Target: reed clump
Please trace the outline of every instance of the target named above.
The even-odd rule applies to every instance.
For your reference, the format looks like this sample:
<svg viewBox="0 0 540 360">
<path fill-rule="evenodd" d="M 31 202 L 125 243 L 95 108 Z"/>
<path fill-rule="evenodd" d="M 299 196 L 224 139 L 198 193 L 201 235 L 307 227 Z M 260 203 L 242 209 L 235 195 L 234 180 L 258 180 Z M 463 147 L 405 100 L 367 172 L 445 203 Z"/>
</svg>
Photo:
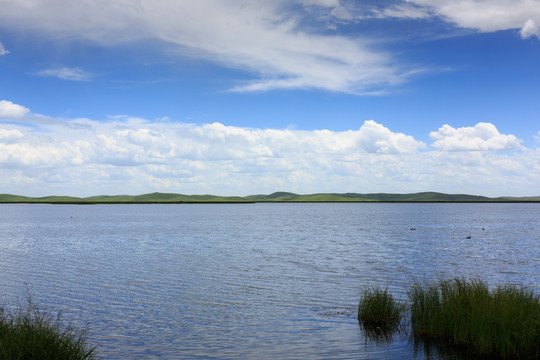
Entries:
<svg viewBox="0 0 540 360">
<path fill-rule="evenodd" d="M 540 298 L 530 290 L 513 286 L 499 286 L 491 291 L 485 282 L 478 280 L 468 281 L 456 278 L 431 284 L 416 282 L 409 293 L 412 332 L 416 336 L 445 340 L 450 344 L 463 346 L 475 353 L 505 359 L 540 359 Z"/>
<path fill-rule="evenodd" d="M 383 333 L 392 331 L 398 329 L 402 319 L 404 310 L 404 306 L 394 299 L 387 289 L 373 288 L 369 288 L 364 291 L 359 303 L 358 312 L 358 318 L 361 324 L 369 331 L 373 331 Z"/>
<path fill-rule="evenodd" d="M 93 355 L 95 348 L 87 343 L 84 331 L 78 330 L 70 326 L 62 327 L 60 323 L 60 313 L 55 317 L 42 312 L 32 304 L 29 297 L 26 307 L 21 307 L 11 312 L 0 306 L 0 359 L 51 360 L 72 360 L 94 359 Z"/>
</svg>

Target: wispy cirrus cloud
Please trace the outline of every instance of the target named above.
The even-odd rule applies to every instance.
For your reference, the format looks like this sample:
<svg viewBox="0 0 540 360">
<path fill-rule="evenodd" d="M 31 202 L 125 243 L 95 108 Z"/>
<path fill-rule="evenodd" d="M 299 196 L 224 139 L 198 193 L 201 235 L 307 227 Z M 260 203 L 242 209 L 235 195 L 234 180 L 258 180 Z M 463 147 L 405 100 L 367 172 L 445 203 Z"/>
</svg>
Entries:
<svg viewBox="0 0 540 360">
<path fill-rule="evenodd" d="M 492 32 L 501 30 L 518 29 L 522 37 L 540 36 L 540 1 L 536 0 L 441 0 L 437 1 L 427 0 L 401 0 L 377 3 L 364 3 L 344 1 L 301 0 L 307 6 L 315 6 L 327 9 L 325 13 L 327 17 L 335 17 L 342 21 L 346 20 L 357 21 L 373 18 L 387 18 L 413 20 L 423 20 L 433 18 L 438 18 L 456 25 L 461 28 L 476 29 L 482 32 Z M 342 17 L 338 14 L 347 14 Z"/>
<path fill-rule="evenodd" d="M 206 59 L 226 67 L 242 70 L 252 75 L 250 79 L 231 85 L 228 90 L 239 92 L 267 91 L 277 89 L 316 89 L 357 94 L 380 94 L 391 88 L 408 81 L 412 76 L 426 71 L 426 67 L 404 63 L 393 54 L 390 46 L 385 52 L 376 39 L 340 32 L 327 32 L 328 28 L 305 25 L 325 19 L 334 19 L 333 27 L 372 18 L 384 18 L 418 20 L 437 18 L 464 28 L 476 29 L 485 32 L 512 29 L 518 29 L 523 38 L 540 36 L 540 2 L 536 0 L 443 0 L 439 1 L 415 0 L 365 4 L 358 2 L 333 0 L 259 1 L 219 0 L 180 1 L 168 0 L 128 0 L 120 2 L 104 2 L 96 0 L 77 2 L 62 0 L 47 3 L 37 0 L 27 0 L 23 2 L 10 1 L 4 3 L 0 15 L 1 23 L 13 29 L 38 32 L 42 36 L 56 38 L 92 41 L 110 46 L 141 39 L 156 39 L 181 54 Z M 42 70 L 42 76 L 54 76 L 64 80 L 82 81 L 90 79 L 90 74 L 76 68 Z"/>
<path fill-rule="evenodd" d="M 534 36 L 535 36 L 540 39 L 540 21 L 535 22 L 534 20 L 528 19 L 520 31 L 520 34 L 522 38 L 528 38 Z"/>
<path fill-rule="evenodd" d="M 90 1 L 80 2 L 61 0 L 46 4 L 38 0 L 29 0 L 24 2 L 9 2 L 3 6 L 0 19 L 6 26 L 25 31 L 38 31 L 43 36 L 91 40 L 102 44 L 111 45 L 141 39 L 157 39 L 185 55 L 207 59 L 227 67 L 243 70 L 253 75 L 250 80 L 230 87 L 233 91 L 264 91 L 276 89 L 320 89 L 339 92 L 356 93 L 375 93 L 404 82 L 417 68 L 396 62 L 391 54 L 375 47 L 373 40 L 355 36 L 325 33 L 304 25 L 302 20 L 313 15 L 309 12 L 290 5 L 294 2 L 280 0 L 267 2 L 228 0 L 202 0 L 194 2 L 166 0 L 156 1 L 147 0 L 115 2 Z M 332 6 L 331 12 L 345 18 L 347 9 L 338 1 L 310 1 L 311 6 Z M 72 69 L 56 69 L 43 74 L 74 80 L 88 78 Z"/>
<path fill-rule="evenodd" d="M 419 6 L 409 3 L 399 3 L 380 9 L 374 8 L 370 11 L 372 11 L 374 17 L 383 18 L 415 19 L 426 19 L 434 15 L 427 9 L 429 8 Z"/>
<path fill-rule="evenodd" d="M 76 67 L 72 68 L 66 67 L 56 68 L 46 69 L 36 72 L 35 75 L 45 77 L 54 77 L 62 80 L 75 81 L 88 81 L 92 79 L 92 75 L 89 73 L 81 69 Z"/>
<path fill-rule="evenodd" d="M 10 53 L 11 52 L 7 50 L 1 42 L 0 43 L 0 56 L 5 55 Z"/>
<path fill-rule="evenodd" d="M 437 1 L 427 0 L 400 0 L 391 2 L 385 2 L 381 4 L 358 4 L 353 2 L 339 1 L 303 1 L 329 9 L 328 15 L 341 18 L 335 14 L 339 12 L 348 14 L 348 18 L 354 21 L 373 18 L 387 18 L 411 20 L 421 20 L 438 18 L 462 28 L 473 29 L 485 32 L 514 29 L 518 30 L 522 38 L 535 36 L 540 38 L 540 1 L 536 0 L 441 0 Z"/>
<path fill-rule="evenodd" d="M 536 0 L 443 0 L 439 1 L 421 0 L 407 0 L 411 3 L 421 7 L 435 16 L 438 16 L 447 21 L 454 23 L 458 26 L 464 28 L 476 29 L 483 32 L 492 32 L 501 30 L 520 29 L 520 33 L 523 38 L 534 36 L 540 37 L 540 1 Z"/>
</svg>

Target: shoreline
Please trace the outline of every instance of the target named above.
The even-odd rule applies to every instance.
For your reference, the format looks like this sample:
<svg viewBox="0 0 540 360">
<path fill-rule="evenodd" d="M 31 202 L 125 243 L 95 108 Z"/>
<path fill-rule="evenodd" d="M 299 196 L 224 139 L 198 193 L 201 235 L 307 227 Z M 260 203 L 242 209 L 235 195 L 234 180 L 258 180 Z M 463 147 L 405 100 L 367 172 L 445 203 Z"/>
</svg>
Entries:
<svg viewBox="0 0 540 360">
<path fill-rule="evenodd" d="M 192 204 L 237 204 L 278 203 L 282 204 L 287 203 L 336 203 L 340 204 L 355 203 L 432 203 L 468 203 L 472 204 L 476 203 L 480 204 L 495 203 L 540 203 L 540 200 L 451 200 L 340 200 L 319 200 L 275 200 L 247 201 L 221 201 L 217 200 L 213 201 L 41 201 L 38 200 L 34 201 L 0 201 L 0 204 L 38 204 L 61 205 L 102 205 L 100 204 L 113 205 L 131 204 L 133 205 L 156 204 L 169 204 L 173 205 Z"/>
</svg>

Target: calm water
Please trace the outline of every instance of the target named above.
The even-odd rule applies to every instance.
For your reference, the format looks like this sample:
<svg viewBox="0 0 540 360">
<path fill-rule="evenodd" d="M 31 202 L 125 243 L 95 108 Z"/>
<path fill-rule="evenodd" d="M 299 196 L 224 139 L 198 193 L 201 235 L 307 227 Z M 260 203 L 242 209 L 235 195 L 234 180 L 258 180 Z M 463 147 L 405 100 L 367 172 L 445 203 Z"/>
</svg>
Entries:
<svg viewBox="0 0 540 360">
<path fill-rule="evenodd" d="M 88 328 L 91 342 L 98 345 L 98 357 L 106 359 L 198 358 L 377 359 L 426 358 L 422 352 L 416 353 L 406 337 L 397 335 L 391 343 L 378 344 L 366 339 L 356 319 L 356 308 L 362 288 L 374 285 L 388 286 L 394 295 L 404 299 L 413 279 L 437 279 L 456 276 L 479 277 L 492 284 L 503 283 L 525 284 L 540 292 L 540 204 L 275 204 L 217 205 L 30 205 L 0 205 L 0 303 L 24 302 L 27 286 L 34 302 L 45 309 L 62 310 L 62 319 Z"/>
</svg>

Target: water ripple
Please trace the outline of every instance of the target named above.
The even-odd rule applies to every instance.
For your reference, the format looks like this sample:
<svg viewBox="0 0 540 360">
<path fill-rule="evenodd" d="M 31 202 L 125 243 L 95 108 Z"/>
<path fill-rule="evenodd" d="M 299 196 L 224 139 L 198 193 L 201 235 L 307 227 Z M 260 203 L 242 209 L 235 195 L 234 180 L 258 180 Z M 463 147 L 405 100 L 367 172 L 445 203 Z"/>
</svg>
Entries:
<svg viewBox="0 0 540 360">
<path fill-rule="evenodd" d="M 88 327 L 91 340 L 99 346 L 98 355 L 105 359 L 199 358 L 378 359 L 414 358 L 414 350 L 407 340 L 397 339 L 383 345 L 367 341 L 356 319 L 356 306 L 362 289 L 367 286 L 382 286 L 403 300 L 413 279 L 437 279 L 450 276 L 480 277 L 495 285 L 500 282 L 526 285 L 540 291 L 540 204 L 256 204 L 251 205 L 98 205 L 94 206 L 0 205 L 0 303 L 13 302 L 23 296 L 26 283 L 34 301 L 48 309 L 61 309 L 66 320 L 78 326 Z"/>
</svg>

